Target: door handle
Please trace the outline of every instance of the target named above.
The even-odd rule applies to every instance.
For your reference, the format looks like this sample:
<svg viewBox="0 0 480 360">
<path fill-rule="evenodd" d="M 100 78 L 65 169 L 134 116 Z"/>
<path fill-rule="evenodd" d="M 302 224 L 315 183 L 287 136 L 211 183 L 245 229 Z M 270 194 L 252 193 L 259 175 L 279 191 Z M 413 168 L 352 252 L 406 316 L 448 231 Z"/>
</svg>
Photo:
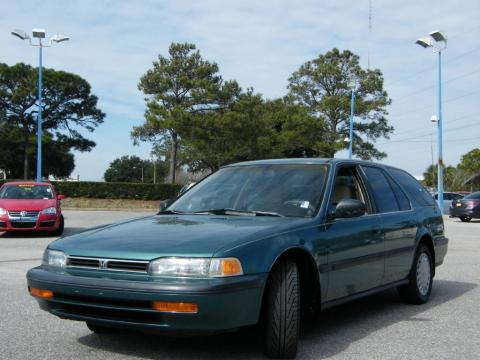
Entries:
<svg viewBox="0 0 480 360">
<path fill-rule="evenodd" d="M 374 235 L 381 235 L 382 233 L 382 228 L 380 227 L 375 227 L 372 232 L 373 232 Z"/>
</svg>

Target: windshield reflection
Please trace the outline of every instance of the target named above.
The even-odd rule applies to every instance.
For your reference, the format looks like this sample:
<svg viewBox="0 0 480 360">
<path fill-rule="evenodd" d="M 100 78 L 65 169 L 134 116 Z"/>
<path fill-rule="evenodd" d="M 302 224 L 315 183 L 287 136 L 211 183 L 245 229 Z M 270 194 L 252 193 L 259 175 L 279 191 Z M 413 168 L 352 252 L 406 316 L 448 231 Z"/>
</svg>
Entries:
<svg viewBox="0 0 480 360">
<path fill-rule="evenodd" d="M 242 165 L 223 168 L 195 186 L 170 206 L 168 210 L 181 213 L 219 213 L 223 211 L 226 215 L 241 215 L 241 212 L 257 215 L 264 215 L 266 214 L 293 217 L 310 217 L 315 214 L 320 201 L 327 172 L 327 166 L 322 164 L 260 164 L 256 165 Z"/>
</svg>

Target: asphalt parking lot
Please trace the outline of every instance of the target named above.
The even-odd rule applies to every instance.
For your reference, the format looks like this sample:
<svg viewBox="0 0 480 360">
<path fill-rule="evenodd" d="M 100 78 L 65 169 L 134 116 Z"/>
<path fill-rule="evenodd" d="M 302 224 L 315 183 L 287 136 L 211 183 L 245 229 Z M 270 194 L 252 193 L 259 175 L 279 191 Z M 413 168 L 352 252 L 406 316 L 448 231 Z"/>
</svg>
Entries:
<svg viewBox="0 0 480 360">
<path fill-rule="evenodd" d="M 420 306 L 406 305 L 401 302 L 394 291 L 389 291 L 324 312 L 316 323 L 312 321 L 303 324 L 298 359 L 478 359 L 480 355 L 480 220 L 465 223 L 449 218 L 446 222 L 446 231 L 450 241 L 448 254 L 444 265 L 437 269 L 431 300 L 428 304 Z M 179 338 L 131 333 L 100 335 L 92 334 L 83 323 L 61 320 L 39 309 L 35 300 L 27 293 L 25 275 L 28 269 L 39 264 L 43 250 L 54 238 L 35 235 L 4 235 L 0 235 L 0 360 L 21 359 L 188 359 L 263 358 L 256 332 L 250 331 L 206 337 Z M 143 215 L 142 213 L 91 211 L 65 211 L 66 223 L 66 233 L 73 233 L 90 226 Z"/>
</svg>

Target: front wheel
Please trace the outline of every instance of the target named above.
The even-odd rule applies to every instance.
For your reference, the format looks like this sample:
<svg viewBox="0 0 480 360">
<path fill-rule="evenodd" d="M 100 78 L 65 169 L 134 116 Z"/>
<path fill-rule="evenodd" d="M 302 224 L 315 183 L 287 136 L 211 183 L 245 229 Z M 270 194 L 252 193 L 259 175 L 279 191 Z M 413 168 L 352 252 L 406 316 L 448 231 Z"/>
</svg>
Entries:
<svg viewBox="0 0 480 360">
<path fill-rule="evenodd" d="M 299 274 L 297 266 L 294 262 L 284 261 L 274 268 L 270 276 L 266 295 L 265 334 L 265 351 L 267 356 L 274 358 L 292 358 L 296 357 L 299 334 L 300 312 L 300 289 Z"/>
<path fill-rule="evenodd" d="M 55 230 L 50 233 L 54 236 L 61 236 L 64 230 L 64 219 L 63 215 L 61 215 L 60 220 L 59 227 Z"/>
<path fill-rule="evenodd" d="M 464 216 L 460 217 L 460 220 L 463 222 L 469 222 L 473 219 L 472 218 L 467 216 Z"/>
<path fill-rule="evenodd" d="M 424 243 L 420 244 L 416 253 L 411 271 L 408 279 L 410 283 L 397 287 L 398 291 L 403 300 L 412 304 L 423 304 L 428 301 L 431 293 L 433 280 L 433 266 L 432 255 L 428 247 Z"/>
</svg>

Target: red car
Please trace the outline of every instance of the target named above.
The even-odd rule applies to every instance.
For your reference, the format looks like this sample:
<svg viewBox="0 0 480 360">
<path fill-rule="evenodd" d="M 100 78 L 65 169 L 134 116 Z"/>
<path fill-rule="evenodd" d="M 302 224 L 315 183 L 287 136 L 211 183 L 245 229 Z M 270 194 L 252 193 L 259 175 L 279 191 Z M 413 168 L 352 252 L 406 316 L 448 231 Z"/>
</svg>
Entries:
<svg viewBox="0 0 480 360">
<path fill-rule="evenodd" d="M 54 188 L 50 183 L 42 182 L 10 182 L 4 184 L 0 189 L 0 231 L 47 231 L 56 236 L 61 235 L 64 229 L 64 219 L 61 210 L 60 201 L 65 197 L 62 195 L 56 195 Z"/>
</svg>

